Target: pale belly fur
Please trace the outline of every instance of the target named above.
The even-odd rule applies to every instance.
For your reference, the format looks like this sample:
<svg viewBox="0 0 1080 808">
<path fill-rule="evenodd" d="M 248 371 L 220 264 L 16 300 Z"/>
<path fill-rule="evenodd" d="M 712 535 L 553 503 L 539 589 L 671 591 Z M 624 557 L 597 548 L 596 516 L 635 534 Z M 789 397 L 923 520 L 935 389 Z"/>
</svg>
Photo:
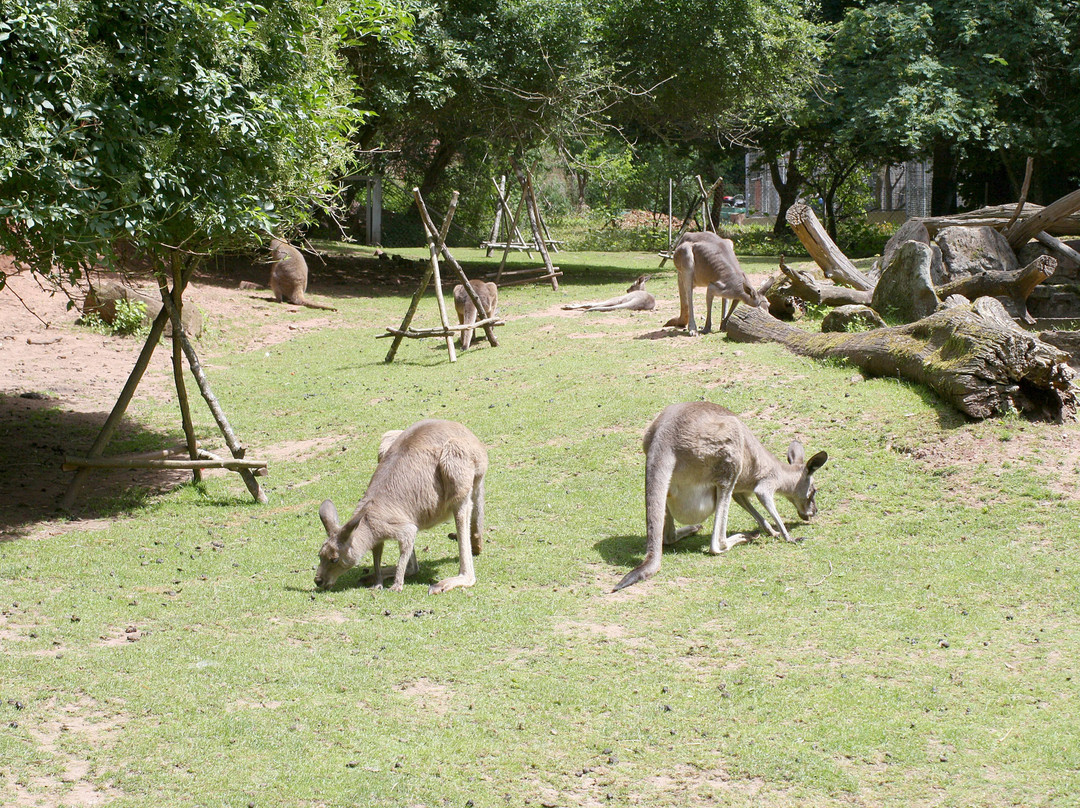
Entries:
<svg viewBox="0 0 1080 808">
<path fill-rule="evenodd" d="M 700 523 L 714 514 L 716 505 L 716 489 L 714 485 L 695 483 L 682 483 L 676 479 L 672 479 L 667 498 L 667 506 L 676 522 L 686 525 Z"/>
</svg>

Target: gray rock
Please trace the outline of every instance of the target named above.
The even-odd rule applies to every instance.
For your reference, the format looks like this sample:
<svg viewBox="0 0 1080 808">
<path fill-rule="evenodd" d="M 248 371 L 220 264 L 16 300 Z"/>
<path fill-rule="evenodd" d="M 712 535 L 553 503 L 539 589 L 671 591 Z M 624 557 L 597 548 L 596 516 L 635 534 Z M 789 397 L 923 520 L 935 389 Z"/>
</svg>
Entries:
<svg viewBox="0 0 1080 808">
<path fill-rule="evenodd" d="M 877 328 L 886 327 L 886 324 L 879 314 L 868 306 L 852 304 L 834 308 L 823 319 L 821 328 L 822 332 L 844 332 L 873 330 Z"/>
<path fill-rule="evenodd" d="M 931 275 L 931 268 L 933 261 L 933 251 L 930 246 L 916 241 L 908 241 L 895 251 L 889 263 L 885 267 L 876 285 L 872 299 L 872 308 L 883 315 L 896 318 L 905 323 L 916 321 L 933 313 L 941 305 L 936 293 Z"/>
<path fill-rule="evenodd" d="M 1057 260 L 1057 268 L 1053 276 L 1047 282 L 1051 284 L 1073 282 L 1080 279 L 1080 263 L 1072 259 L 1048 248 L 1037 241 L 1030 241 L 1016 252 L 1019 266 L 1026 267 L 1040 256 L 1049 255 Z M 1074 240 L 1065 242 L 1066 245 L 1080 252 L 1080 241 Z"/>
<path fill-rule="evenodd" d="M 872 279 L 878 279 L 885 266 L 887 266 L 896 250 L 903 244 L 909 241 L 916 241 L 930 246 L 931 242 L 926 226 L 919 220 L 915 219 L 908 219 L 889 240 L 882 251 L 882 255 L 874 263 L 869 274 Z"/>
<path fill-rule="evenodd" d="M 997 230 L 987 226 L 975 227 L 955 226 L 942 229 L 937 235 L 935 241 L 941 251 L 944 264 L 944 277 L 942 283 L 989 271 L 1015 271 L 1020 268 L 1017 258 L 1007 241 Z"/>
<path fill-rule="evenodd" d="M 146 321 L 148 325 L 155 319 L 162 308 L 162 303 L 159 295 L 148 290 L 141 290 L 109 280 L 95 282 L 86 295 L 83 306 L 83 313 L 96 313 L 107 323 L 111 324 L 115 316 L 116 302 L 121 299 L 142 302 L 146 307 Z M 192 338 L 198 337 L 201 333 L 203 322 L 202 314 L 194 304 L 186 301 L 181 316 L 185 332 Z M 170 323 L 166 325 L 165 334 L 171 336 L 172 329 Z"/>
</svg>

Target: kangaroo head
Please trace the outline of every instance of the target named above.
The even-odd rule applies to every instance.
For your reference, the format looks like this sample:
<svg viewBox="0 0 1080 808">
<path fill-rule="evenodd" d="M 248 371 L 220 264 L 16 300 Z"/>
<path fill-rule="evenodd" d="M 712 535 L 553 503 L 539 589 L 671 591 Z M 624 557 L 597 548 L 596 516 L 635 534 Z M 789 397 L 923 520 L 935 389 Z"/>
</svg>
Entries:
<svg viewBox="0 0 1080 808">
<path fill-rule="evenodd" d="M 333 586 L 339 576 L 355 565 L 363 552 L 360 548 L 361 543 L 354 540 L 359 532 L 359 523 L 352 520 L 341 527 L 336 509 L 331 500 L 327 499 L 321 505 L 319 515 L 327 534 L 327 538 L 319 552 L 319 564 L 314 581 L 318 588 L 325 589 Z"/>
<path fill-rule="evenodd" d="M 627 292 L 632 292 L 644 289 L 645 283 L 652 277 L 646 273 L 640 276 L 628 287 Z"/>
<path fill-rule="evenodd" d="M 796 486 L 788 497 L 795 506 L 801 519 L 808 520 L 816 514 L 817 508 L 815 500 L 816 488 L 813 479 L 813 474 L 824 465 L 828 458 L 826 451 L 819 452 L 806 461 L 804 448 L 800 442 L 796 440 L 789 445 L 787 456 L 788 463 L 800 472 Z"/>
</svg>

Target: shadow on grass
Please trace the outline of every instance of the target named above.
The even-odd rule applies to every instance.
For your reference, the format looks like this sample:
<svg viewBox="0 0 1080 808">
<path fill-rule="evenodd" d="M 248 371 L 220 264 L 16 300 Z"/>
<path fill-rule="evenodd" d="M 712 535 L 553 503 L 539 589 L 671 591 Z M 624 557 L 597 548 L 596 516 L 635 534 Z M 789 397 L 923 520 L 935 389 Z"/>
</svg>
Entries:
<svg viewBox="0 0 1080 808">
<path fill-rule="evenodd" d="M 406 296 L 414 292 L 428 266 L 427 260 L 396 256 L 380 259 L 367 255 L 342 252 L 313 253 L 304 251 L 309 270 L 308 293 L 333 298 L 348 298 L 356 296 Z M 270 268 L 264 255 L 252 254 L 217 256 L 197 272 L 195 281 L 200 284 L 236 289 L 242 281 L 267 287 Z M 560 263 L 555 255 L 552 259 L 563 273 L 559 279 L 560 287 L 591 286 L 606 284 L 628 285 L 641 274 L 641 268 L 630 268 L 599 264 Z M 493 280 L 499 265 L 499 258 L 460 261 L 468 278 Z M 541 267 L 542 263 L 538 256 L 531 262 L 523 256 L 507 264 L 508 270 Z M 447 267 L 443 267 L 443 288 L 448 294 L 457 282 L 456 274 Z M 253 297 L 261 301 L 274 300 L 268 289 L 264 292 L 253 290 Z"/>
<path fill-rule="evenodd" d="M 30 532 L 36 524 L 59 517 L 58 503 L 74 475 L 61 469 L 64 455 L 85 455 L 108 416 L 107 412 L 84 413 L 63 409 L 63 401 L 34 394 L 20 394 L 0 393 L 0 543 L 20 538 Z M 95 470 L 88 478 L 74 505 L 74 515 L 83 520 L 115 517 L 140 507 L 152 496 L 191 483 L 191 472 L 183 470 Z M 181 443 L 181 436 L 151 430 L 125 417 L 107 450 L 107 455 L 167 448 Z"/>
<path fill-rule="evenodd" d="M 407 573 L 405 577 L 404 586 L 421 585 L 428 587 L 449 576 L 457 574 L 458 556 L 456 554 L 437 559 L 423 560 L 418 556 L 419 569 L 417 573 L 411 575 Z M 311 587 L 305 588 L 293 585 L 284 586 L 285 591 L 310 594 L 342 592 L 354 589 L 370 589 L 372 582 L 369 577 L 373 571 L 370 561 L 367 566 L 359 565 L 342 574 L 332 587 L 321 590 L 312 583 Z M 393 582 L 393 565 L 383 564 L 384 570 L 383 586 L 388 589 Z M 437 575 L 437 569 L 446 564 L 454 565 L 452 571 Z"/>
</svg>

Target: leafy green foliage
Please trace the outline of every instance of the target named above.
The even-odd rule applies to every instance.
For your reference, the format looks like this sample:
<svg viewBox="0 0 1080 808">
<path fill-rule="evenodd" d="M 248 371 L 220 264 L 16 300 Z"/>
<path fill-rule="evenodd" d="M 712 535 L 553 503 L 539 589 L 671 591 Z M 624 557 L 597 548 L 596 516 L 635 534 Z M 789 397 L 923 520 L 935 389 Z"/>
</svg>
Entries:
<svg viewBox="0 0 1080 808">
<path fill-rule="evenodd" d="M 115 300 L 115 308 L 112 320 L 107 322 L 98 311 L 90 311 L 83 314 L 78 320 L 79 324 L 99 333 L 126 336 L 130 335 L 137 336 L 145 335 L 149 330 L 146 305 L 141 301 L 124 299 Z"/>
<path fill-rule="evenodd" d="M 0 248 L 45 273 L 54 265 L 72 274 L 102 255 L 109 260 L 118 241 L 157 261 L 170 248 L 196 252 L 249 242 L 256 233 L 286 227 L 307 218 L 312 204 L 327 204 L 332 192 L 328 177 L 347 163 L 349 134 L 357 118 L 335 54 L 342 19 L 338 0 L 267 0 L 263 5 L 242 0 L 216 4 L 186 0 L 3 0 L 0 31 L 0 216 L 8 225 L 0 231 Z"/>
</svg>

